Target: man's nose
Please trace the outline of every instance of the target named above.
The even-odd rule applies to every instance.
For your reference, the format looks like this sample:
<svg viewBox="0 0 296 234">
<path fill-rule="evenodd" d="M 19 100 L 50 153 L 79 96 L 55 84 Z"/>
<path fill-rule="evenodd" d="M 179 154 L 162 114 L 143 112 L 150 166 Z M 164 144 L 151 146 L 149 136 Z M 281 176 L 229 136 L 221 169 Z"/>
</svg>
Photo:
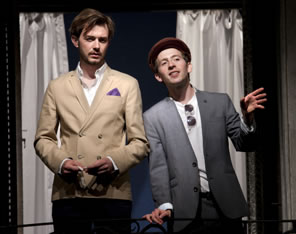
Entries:
<svg viewBox="0 0 296 234">
<path fill-rule="evenodd" d="M 168 66 L 169 68 L 173 68 L 175 65 L 173 61 L 171 60 L 168 61 Z"/>
<path fill-rule="evenodd" d="M 95 40 L 94 43 L 94 47 L 96 48 L 100 48 L 100 44 L 99 40 Z"/>
</svg>

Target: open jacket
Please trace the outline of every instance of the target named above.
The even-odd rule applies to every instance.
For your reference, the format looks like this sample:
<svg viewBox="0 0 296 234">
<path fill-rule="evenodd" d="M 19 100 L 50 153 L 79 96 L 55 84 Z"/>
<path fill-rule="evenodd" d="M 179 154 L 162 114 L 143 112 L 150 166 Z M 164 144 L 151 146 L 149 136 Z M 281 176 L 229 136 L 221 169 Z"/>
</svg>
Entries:
<svg viewBox="0 0 296 234">
<path fill-rule="evenodd" d="M 199 180 L 198 163 L 184 126 L 178 112 L 173 100 L 167 97 L 152 107 L 144 113 L 144 121 L 145 129 L 150 145 L 149 165 L 150 171 L 150 178 L 153 198 L 157 207 L 162 204 L 168 202 L 173 204 L 174 218 L 186 218 L 190 219 L 195 218 L 199 202 L 199 195 L 200 189 Z M 240 117 L 227 94 L 213 93 L 196 90 L 196 94 L 200 111 L 205 162 L 206 170 L 210 189 L 223 214 L 230 218 L 238 218 L 248 215 L 248 208 L 232 164 L 229 151 L 228 138 L 230 138 L 237 151 L 250 151 L 254 149 L 254 133 L 246 133 L 242 130 Z M 178 231 L 186 226 L 189 222 L 176 221 L 174 227 L 174 231 Z"/>
</svg>

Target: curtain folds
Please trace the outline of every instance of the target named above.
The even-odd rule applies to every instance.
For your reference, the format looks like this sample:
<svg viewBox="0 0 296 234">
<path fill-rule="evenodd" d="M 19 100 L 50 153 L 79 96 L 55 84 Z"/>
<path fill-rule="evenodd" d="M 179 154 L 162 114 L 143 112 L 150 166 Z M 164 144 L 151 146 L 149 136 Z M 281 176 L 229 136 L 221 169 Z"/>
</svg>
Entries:
<svg viewBox="0 0 296 234">
<path fill-rule="evenodd" d="M 177 28 L 176 36 L 184 41 L 189 47 L 192 53 L 192 58 L 193 70 L 191 74 L 191 81 L 194 86 L 201 90 L 221 92 L 228 93 L 234 104 L 237 111 L 240 113 L 240 106 L 239 104 L 240 98 L 244 96 L 243 69 L 243 45 L 242 22 L 242 17 L 238 10 L 234 9 L 230 10 L 186 10 L 177 12 Z M 245 153 L 236 151 L 230 142 L 230 148 L 233 165 L 246 198 L 246 170 Z"/>
<path fill-rule="evenodd" d="M 35 154 L 33 143 L 40 110 L 45 90 L 50 80 L 55 78 L 59 75 L 68 71 L 68 61 L 66 39 L 64 24 L 64 19 L 62 14 L 45 13 L 20 13 L 19 17 L 20 25 L 21 68 L 21 85 L 22 99 L 22 125 L 23 147 L 23 210 L 24 214 L 23 223 L 27 224 L 47 222 L 51 222 L 51 191 L 52 187 L 53 173 L 47 169 L 41 161 Z M 50 226 L 39 226 L 41 227 L 24 228 L 24 234 L 50 233 L 54 229 Z"/>
</svg>

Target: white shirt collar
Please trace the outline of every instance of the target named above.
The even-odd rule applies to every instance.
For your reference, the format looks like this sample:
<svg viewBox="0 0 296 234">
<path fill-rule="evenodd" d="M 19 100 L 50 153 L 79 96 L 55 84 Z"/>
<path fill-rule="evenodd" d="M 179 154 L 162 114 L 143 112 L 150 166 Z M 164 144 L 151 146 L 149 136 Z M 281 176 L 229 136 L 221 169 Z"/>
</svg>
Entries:
<svg viewBox="0 0 296 234">
<path fill-rule="evenodd" d="M 107 67 L 107 63 L 105 62 L 100 68 L 96 70 L 95 74 L 96 80 L 94 84 L 94 86 L 97 84 L 98 80 L 102 79 L 104 73 Z M 82 80 L 83 75 L 83 71 L 80 66 L 80 61 L 77 66 L 77 71 L 78 77 L 82 84 L 84 84 Z"/>
</svg>

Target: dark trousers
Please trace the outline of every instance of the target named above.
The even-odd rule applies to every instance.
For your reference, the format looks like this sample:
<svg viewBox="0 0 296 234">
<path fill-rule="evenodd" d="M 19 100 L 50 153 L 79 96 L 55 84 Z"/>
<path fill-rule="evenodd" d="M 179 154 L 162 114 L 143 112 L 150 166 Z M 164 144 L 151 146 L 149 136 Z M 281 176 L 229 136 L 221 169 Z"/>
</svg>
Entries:
<svg viewBox="0 0 296 234">
<path fill-rule="evenodd" d="M 53 201 L 52 214 L 54 225 L 54 234 L 89 234 L 126 233 L 130 233 L 130 220 L 131 216 L 132 202 L 127 200 L 107 199 L 79 198 L 75 198 L 71 199 L 64 199 Z"/>
<path fill-rule="evenodd" d="M 230 219 L 224 216 L 217 204 L 213 198 L 210 193 L 209 194 L 200 196 L 200 204 L 197 212 L 196 219 L 185 228 L 179 233 L 186 234 L 192 234 L 196 233 L 201 234 L 220 234 L 224 233 L 231 234 L 245 234 L 242 223 L 240 218 L 238 219 Z"/>
</svg>

